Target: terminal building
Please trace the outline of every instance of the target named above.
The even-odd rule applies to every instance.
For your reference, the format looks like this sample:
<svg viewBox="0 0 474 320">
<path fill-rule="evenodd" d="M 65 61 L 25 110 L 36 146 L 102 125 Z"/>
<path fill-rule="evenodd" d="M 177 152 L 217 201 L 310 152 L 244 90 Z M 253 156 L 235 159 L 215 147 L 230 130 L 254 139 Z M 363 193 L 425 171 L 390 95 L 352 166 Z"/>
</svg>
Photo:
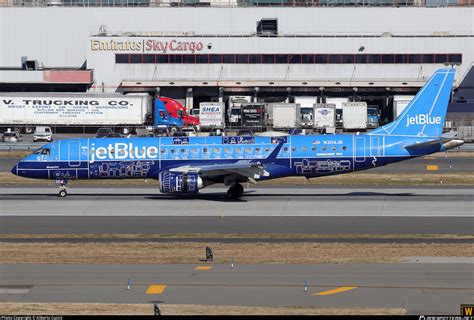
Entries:
<svg viewBox="0 0 474 320">
<path fill-rule="evenodd" d="M 465 103 L 474 102 L 474 4 L 467 1 L 437 3 L 425 1 L 397 2 L 384 0 L 368 2 L 327 1 L 309 2 L 304 0 L 280 1 L 231 1 L 189 2 L 117 1 L 113 3 L 99 0 L 41 2 L 1 0 L 5 6 L 0 7 L 0 33 L 0 91 L 147 92 L 175 98 L 191 109 L 204 101 L 227 101 L 230 96 L 245 95 L 259 102 L 291 102 L 297 96 L 316 96 L 321 103 L 329 97 L 348 97 L 353 101 L 362 101 L 379 106 L 382 111 L 390 109 L 392 98 L 397 95 L 414 95 L 436 69 L 457 68 L 453 102 Z"/>
</svg>

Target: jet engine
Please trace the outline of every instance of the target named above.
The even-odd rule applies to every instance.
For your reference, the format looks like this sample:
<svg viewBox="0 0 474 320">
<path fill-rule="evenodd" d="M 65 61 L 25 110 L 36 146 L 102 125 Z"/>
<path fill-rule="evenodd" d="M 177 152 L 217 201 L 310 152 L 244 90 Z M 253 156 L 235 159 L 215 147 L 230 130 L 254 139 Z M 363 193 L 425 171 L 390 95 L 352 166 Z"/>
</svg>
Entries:
<svg viewBox="0 0 474 320">
<path fill-rule="evenodd" d="M 160 192 L 165 193 L 197 193 L 199 189 L 203 188 L 204 184 L 202 179 L 198 173 L 192 172 L 185 173 L 177 172 L 164 171 L 159 173 L 159 177 L 160 185 L 159 183 Z"/>
</svg>

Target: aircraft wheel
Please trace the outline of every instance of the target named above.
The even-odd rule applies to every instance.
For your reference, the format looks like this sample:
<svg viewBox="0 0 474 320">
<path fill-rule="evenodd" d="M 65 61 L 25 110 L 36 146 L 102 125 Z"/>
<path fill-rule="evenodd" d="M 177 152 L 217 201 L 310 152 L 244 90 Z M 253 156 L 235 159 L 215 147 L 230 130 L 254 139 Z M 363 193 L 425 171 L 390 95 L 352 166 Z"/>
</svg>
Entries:
<svg viewBox="0 0 474 320">
<path fill-rule="evenodd" d="M 59 197 L 63 197 L 63 198 L 67 196 L 67 191 L 63 189 L 64 190 L 60 190 L 58 194 Z"/>
<path fill-rule="evenodd" d="M 244 189 L 242 185 L 241 184 L 237 184 L 234 186 L 230 187 L 227 193 L 228 198 L 235 200 L 239 199 L 243 194 Z"/>
</svg>

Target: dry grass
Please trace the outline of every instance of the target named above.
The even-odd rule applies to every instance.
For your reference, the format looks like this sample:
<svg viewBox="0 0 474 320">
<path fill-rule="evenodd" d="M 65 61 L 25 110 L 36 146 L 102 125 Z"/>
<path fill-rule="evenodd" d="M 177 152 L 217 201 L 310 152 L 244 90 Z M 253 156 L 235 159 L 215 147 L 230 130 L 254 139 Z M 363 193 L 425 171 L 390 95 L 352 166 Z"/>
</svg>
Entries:
<svg viewBox="0 0 474 320">
<path fill-rule="evenodd" d="M 281 307 L 259 306 L 224 306 L 202 305 L 184 305 L 160 304 L 162 315 L 405 315 L 407 310 L 400 308 L 366 308 L 314 307 Z M 0 303 L 0 314 L 17 315 L 123 315 L 153 315 L 153 305 L 149 304 L 117 304 L 95 303 Z"/>
<path fill-rule="evenodd" d="M 470 243 L 443 244 L 426 242 L 418 244 L 376 243 L 321 243 L 305 242 L 296 244 L 291 242 L 275 243 L 224 243 L 212 240 L 199 242 L 171 242 L 167 243 L 145 242 L 132 242 L 125 242 L 96 243 L 92 242 L 70 243 L 61 242 L 41 243 L 12 243 L 0 242 L 0 260 L 4 263 L 33 263 L 72 264 L 80 263 L 89 264 L 93 263 L 114 264 L 161 264 L 196 263 L 204 258 L 204 248 L 208 245 L 214 250 L 214 263 L 229 263 L 232 259 L 237 263 L 247 264 L 260 263 L 292 263 L 296 264 L 319 263 L 398 263 L 403 257 L 412 256 L 474 257 L 474 246 Z"/>
<path fill-rule="evenodd" d="M 107 234 L 103 233 L 99 234 L 0 234 L 0 239 L 92 239 L 127 239 L 131 241 L 135 239 L 148 239 L 152 240 L 169 239 L 207 239 L 211 240 L 216 239 L 290 239 L 315 239 L 319 240 L 332 239 L 355 239 L 359 240 L 372 239 L 452 239 L 470 240 L 474 239 L 474 235 L 448 234 L 283 234 L 244 234 L 200 233 L 185 233 L 163 234 Z"/>
<path fill-rule="evenodd" d="M 340 175 L 307 179 L 303 177 L 289 177 L 259 182 L 259 185 L 340 185 L 442 185 L 474 185 L 474 173 L 470 172 L 465 173 L 445 174 L 426 173 L 418 174 L 384 174 L 352 173 Z M 147 180 L 146 184 L 143 179 L 126 179 L 122 180 L 112 179 L 105 179 L 103 180 L 91 180 L 71 181 L 69 186 L 80 185 L 94 185 L 115 186 L 119 185 L 136 186 L 158 186 L 157 180 Z M 30 179 L 16 176 L 8 172 L 0 172 L 0 183 L 3 185 L 42 185 L 53 186 L 54 182 L 50 180 L 44 180 Z"/>
</svg>

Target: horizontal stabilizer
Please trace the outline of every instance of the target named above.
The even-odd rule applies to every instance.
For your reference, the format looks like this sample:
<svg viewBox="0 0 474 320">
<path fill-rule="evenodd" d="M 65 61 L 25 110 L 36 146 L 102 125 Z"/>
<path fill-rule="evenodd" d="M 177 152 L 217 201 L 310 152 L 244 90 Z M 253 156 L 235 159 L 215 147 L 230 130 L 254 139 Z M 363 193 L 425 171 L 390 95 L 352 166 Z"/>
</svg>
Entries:
<svg viewBox="0 0 474 320">
<path fill-rule="evenodd" d="M 426 142 L 418 143 L 406 146 L 405 147 L 408 151 L 412 153 L 417 151 L 418 150 L 423 150 L 429 148 L 439 148 L 439 151 L 443 151 L 451 149 L 460 146 L 465 143 L 464 142 L 464 141 L 459 139 L 453 138 L 443 138 L 439 139 Z"/>
</svg>

